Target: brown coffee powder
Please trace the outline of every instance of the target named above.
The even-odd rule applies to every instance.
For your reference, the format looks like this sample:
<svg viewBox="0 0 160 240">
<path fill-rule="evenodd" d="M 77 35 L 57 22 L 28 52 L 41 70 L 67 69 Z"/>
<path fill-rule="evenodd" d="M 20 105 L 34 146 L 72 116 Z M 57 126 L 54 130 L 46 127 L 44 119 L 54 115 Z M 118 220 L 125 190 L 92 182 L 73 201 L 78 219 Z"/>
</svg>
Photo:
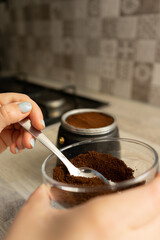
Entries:
<svg viewBox="0 0 160 240">
<path fill-rule="evenodd" d="M 113 123 L 114 119 L 108 115 L 102 113 L 96 112 L 82 112 L 84 113 L 79 113 L 71 115 L 66 119 L 66 122 L 71 125 L 78 128 L 82 128 L 86 129 L 93 128 L 99 128 L 107 126 Z"/>
<path fill-rule="evenodd" d="M 133 173 L 134 171 L 130 168 L 121 160 L 106 153 L 100 153 L 93 151 L 89 151 L 88 153 L 84 154 L 80 154 L 74 158 L 70 160 L 76 167 L 88 167 L 96 170 L 99 172 L 109 180 L 113 181 L 114 182 L 118 182 L 126 180 L 133 178 Z M 105 184 L 101 179 L 97 178 L 93 178 L 77 177 L 70 175 L 66 167 L 62 164 L 61 164 L 55 168 L 53 172 L 53 178 L 58 181 L 61 182 L 75 185 L 88 186 L 104 185 Z"/>
<path fill-rule="evenodd" d="M 68 183 L 74 185 L 80 185 L 79 187 L 85 186 L 85 191 L 74 191 L 71 189 L 61 189 L 61 187 L 55 186 L 52 187 L 52 193 L 54 197 L 54 201 L 58 203 L 61 207 L 68 208 L 81 204 L 97 196 L 109 194 L 119 191 L 122 191 L 131 188 L 139 186 L 145 184 L 145 181 L 137 183 L 133 183 L 132 185 L 124 186 L 119 187 L 114 189 L 107 186 L 105 187 L 104 183 L 100 179 L 96 178 L 87 178 L 77 177 L 71 176 L 66 168 L 63 164 L 58 165 L 53 171 L 53 178 L 58 181 L 65 183 Z M 94 169 L 98 171 L 102 174 L 109 180 L 114 182 L 118 182 L 134 178 L 133 174 L 134 170 L 130 168 L 121 160 L 108 154 L 104 153 L 99 153 L 94 151 L 90 151 L 85 154 L 81 154 L 70 160 L 75 166 L 80 167 L 84 167 L 86 166 Z M 98 185 L 102 185 L 97 188 L 92 188 L 92 186 L 97 186 Z M 88 188 L 87 186 L 91 186 Z"/>
</svg>

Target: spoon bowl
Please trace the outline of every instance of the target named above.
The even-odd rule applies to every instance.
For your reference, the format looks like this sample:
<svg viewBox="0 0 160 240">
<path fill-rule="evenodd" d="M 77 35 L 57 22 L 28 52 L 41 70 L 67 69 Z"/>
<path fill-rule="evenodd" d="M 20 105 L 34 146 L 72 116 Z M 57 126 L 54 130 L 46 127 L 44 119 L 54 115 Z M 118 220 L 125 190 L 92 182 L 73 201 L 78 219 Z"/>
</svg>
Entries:
<svg viewBox="0 0 160 240">
<path fill-rule="evenodd" d="M 45 135 L 40 131 L 36 129 L 31 125 L 31 121 L 27 118 L 19 122 L 19 123 L 23 128 L 29 132 L 40 142 L 55 154 L 63 163 L 67 168 L 70 174 L 77 177 L 77 176 L 81 177 L 92 178 L 97 177 L 99 178 L 107 184 L 110 184 L 110 182 L 101 174 L 95 170 L 90 168 L 85 167 L 81 168 L 78 168 L 73 165 L 63 154 Z M 114 184 L 113 182 L 112 184 Z"/>
</svg>

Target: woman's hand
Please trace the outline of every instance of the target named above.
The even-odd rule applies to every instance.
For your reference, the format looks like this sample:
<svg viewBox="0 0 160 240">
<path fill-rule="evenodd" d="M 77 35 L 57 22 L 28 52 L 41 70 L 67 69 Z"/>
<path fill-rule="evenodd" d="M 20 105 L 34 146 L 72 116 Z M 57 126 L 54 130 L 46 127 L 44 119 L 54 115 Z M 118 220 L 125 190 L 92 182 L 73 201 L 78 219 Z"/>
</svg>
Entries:
<svg viewBox="0 0 160 240">
<path fill-rule="evenodd" d="M 160 175 L 149 184 L 122 192 L 96 198 L 84 204 L 74 208 L 66 210 L 58 210 L 51 207 L 50 202 L 51 198 L 50 189 L 44 185 L 40 186 L 31 196 L 17 216 L 5 240 L 75 240 L 133 240 L 138 239 L 153 240 L 159 240 L 160 232 Z"/>
<path fill-rule="evenodd" d="M 35 141 L 32 135 L 23 129 L 18 123 L 21 120 L 27 117 L 28 116 L 29 117 L 31 121 L 33 126 L 39 130 L 41 130 L 45 127 L 44 124 L 43 116 L 41 111 L 37 104 L 26 95 L 17 93 L 4 93 L 0 94 L 0 153 L 4 151 L 6 148 L 10 146 L 11 153 L 15 153 L 25 148 L 32 148 L 34 145 L 34 141 Z"/>
</svg>

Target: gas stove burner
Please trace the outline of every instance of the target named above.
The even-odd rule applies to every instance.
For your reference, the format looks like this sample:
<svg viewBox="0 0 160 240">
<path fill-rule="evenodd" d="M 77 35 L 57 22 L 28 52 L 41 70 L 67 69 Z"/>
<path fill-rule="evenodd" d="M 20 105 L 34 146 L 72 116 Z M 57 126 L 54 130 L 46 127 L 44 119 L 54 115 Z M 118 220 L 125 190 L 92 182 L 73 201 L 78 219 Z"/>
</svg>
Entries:
<svg viewBox="0 0 160 240">
<path fill-rule="evenodd" d="M 81 108 L 98 108 L 105 105 L 108 105 L 108 103 L 95 100 L 85 97 L 77 96 L 76 91 L 75 87 L 73 93 L 65 92 L 68 87 L 70 90 L 71 86 L 68 85 L 67 87 L 61 89 L 62 90 L 58 90 L 44 86 L 41 85 L 37 83 L 32 83 L 30 82 L 26 79 L 20 79 L 16 76 L 12 76 L 14 77 L 1 77 L 0 80 L 0 91 L 1 93 L 6 92 L 16 92 L 23 93 L 31 97 L 40 107 L 43 113 L 46 126 L 56 123 L 60 120 L 62 115 L 66 112 L 70 110 Z"/>
<path fill-rule="evenodd" d="M 33 99 L 38 103 L 43 105 L 49 108 L 58 108 L 62 107 L 65 103 L 65 98 L 62 96 L 63 95 L 55 92 L 53 94 L 53 92 L 49 90 L 46 90 L 41 92 L 36 95 L 34 95 L 32 99 Z"/>
</svg>

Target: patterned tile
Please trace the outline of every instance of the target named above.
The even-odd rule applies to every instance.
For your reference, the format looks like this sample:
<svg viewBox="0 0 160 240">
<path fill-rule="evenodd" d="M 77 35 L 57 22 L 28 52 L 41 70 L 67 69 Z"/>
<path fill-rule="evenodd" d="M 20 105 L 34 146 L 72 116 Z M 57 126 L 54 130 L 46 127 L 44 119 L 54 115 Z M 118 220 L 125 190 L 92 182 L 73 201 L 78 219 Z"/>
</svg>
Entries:
<svg viewBox="0 0 160 240">
<path fill-rule="evenodd" d="M 133 15 L 139 13 L 139 10 L 141 6 L 141 0 L 121 0 L 121 14 L 124 15 Z"/>
<path fill-rule="evenodd" d="M 153 65 L 148 63 L 135 63 L 134 74 L 134 78 L 136 81 L 137 82 L 143 85 L 146 85 L 150 83 L 151 81 L 151 79 L 153 71 Z"/>
<path fill-rule="evenodd" d="M 61 54 L 54 54 L 53 59 L 53 63 L 54 67 L 58 69 L 62 68 L 64 64 L 63 63 L 63 55 Z"/>
<path fill-rule="evenodd" d="M 119 40 L 118 45 L 118 58 L 124 60 L 133 60 L 135 55 L 135 41 L 131 40 Z"/>
<path fill-rule="evenodd" d="M 63 84 L 64 80 L 64 72 L 62 68 L 61 69 L 53 67 L 50 71 L 50 77 L 56 81 L 62 82 Z"/>
<path fill-rule="evenodd" d="M 75 84 L 75 75 L 73 71 L 69 70 L 64 70 L 63 73 L 63 77 L 64 81 L 68 84 Z"/>
<path fill-rule="evenodd" d="M 156 20 L 155 22 L 156 28 L 156 39 L 160 40 L 158 39 L 160 39 L 160 14 L 155 15 L 156 17 L 155 16 Z"/>
<path fill-rule="evenodd" d="M 156 62 L 160 62 L 160 41 L 157 41 L 156 44 Z"/>
<path fill-rule="evenodd" d="M 88 28 L 87 24 L 88 26 L 88 21 L 85 19 L 75 19 L 74 22 L 74 35 L 77 39 L 78 37 L 81 38 L 86 38 L 86 37 L 88 33 Z"/>
<path fill-rule="evenodd" d="M 131 98 L 142 101 L 148 101 L 152 103 L 158 104 L 159 91 L 160 61 L 160 0 L 58 0 L 25 0 L 21 1 L 15 0 L 10 0 L 10 8 L 6 10 L 0 7 L 0 31 L 5 33 L 7 37 L 0 45 L 1 53 L 5 62 L 5 68 L 22 71 L 42 77 L 50 76 L 53 79 L 57 79 L 62 82 L 76 83 L 80 88 L 85 86 L 93 90 L 106 92 L 118 96 L 126 98 Z M 153 91 L 157 87 L 157 91 Z"/>
<path fill-rule="evenodd" d="M 129 61 L 129 60 L 127 61 L 121 60 L 117 62 L 117 79 L 121 81 L 122 83 L 122 81 L 126 81 L 131 82 L 133 77 L 134 64 L 133 61 Z"/>
<path fill-rule="evenodd" d="M 98 75 L 100 71 L 100 59 L 97 57 L 87 57 L 86 60 L 86 72 L 89 74 L 96 74 Z"/>
<path fill-rule="evenodd" d="M 118 17 L 120 13 L 120 0 L 101 0 L 101 13 L 102 11 L 101 16 L 104 17 Z"/>
<path fill-rule="evenodd" d="M 72 20 L 67 20 L 63 21 L 62 32 L 63 30 L 63 36 L 66 37 L 73 37 L 74 35 L 74 21 Z"/>
<path fill-rule="evenodd" d="M 136 100 L 144 102 L 148 102 L 150 90 L 151 80 L 152 73 L 153 67 L 151 64 L 147 64 L 137 63 L 135 65 L 135 69 L 133 81 L 132 88 L 132 98 Z"/>
<path fill-rule="evenodd" d="M 18 21 L 16 24 L 16 31 L 17 35 L 22 36 L 24 36 L 26 34 L 26 30 L 25 26 L 26 26 L 24 22 L 22 21 Z"/>
<path fill-rule="evenodd" d="M 10 19 L 12 22 L 16 22 L 18 20 L 17 17 L 17 13 L 16 9 L 12 8 L 9 10 Z"/>
<path fill-rule="evenodd" d="M 49 4 L 52 2 L 49 0 L 27 0 L 29 2 L 26 4 L 33 4 L 31 3 L 38 4 L 45 4 L 43 3 L 47 4 L 45 3 Z M 24 0 L 22 0 L 24 1 L 26 0 Z M 55 1 L 56 0 L 54 0 L 54 1 Z"/>
<path fill-rule="evenodd" d="M 52 41 L 52 50 L 54 54 L 61 54 L 65 51 L 63 51 L 64 47 L 63 49 L 64 41 L 62 38 L 53 38 Z"/>
<path fill-rule="evenodd" d="M 154 63 L 155 59 L 156 45 L 156 40 L 138 40 L 136 46 L 136 61 L 139 62 L 143 62 Z"/>
<path fill-rule="evenodd" d="M 149 103 L 154 104 L 152 105 L 156 105 L 160 107 L 160 86 L 158 85 L 151 85 L 150 89 L 149 98 Z"/>
<path fill-rule="evenodd" d="M 89 20 L 88 18 L 87 25 L 87 36 L 91 37 L 92 38 L 97 38 L 101 36 L 102 28 L 101 20 L 99 19 L 94 18 L 90 18 Z"/>
<path fill-rule="evenodd" d="M 31 4 L 33 5 L 28 5 L 23 8 L 24 10 L 24 18 L 26 21 L 43 20 L 49 20 L 50 18 L 50 9 L 48 4 L 42 4 L 36 5 L 38 4 Z"/>
<path fill-rule="evenodd" d="M 93 75 L 91 74 L 87 74 L 86 79 L 86 84 L 85 84 L 88 89 L 95 91 L 100 91 L 101 87 L 101 82 L 99 76 L 94 74 Z"/>
<path fill-rule="evenodd" d="M 0 29 L 3 30 L 4 29 L 5 31 L 7 23 L 9 24 L 14 21 L 11 21 L 9 13 L 8 15 L 7 12 L 6 8 L 4 4 L 0 4 L 0 19 L 1 17 L 0 25 Z"/>
<path fill-rule="evenodd" d="M 75 72 L 75 73 L 82 75 L 84 75 L 86 70 L 86 57 L 85 57 L 81 55 L 74 55 L 73 60 L 73 68 Z"/>
<path fill-rule="evenodd" d="M 140 11 L 142 14 L 147 13 L 151 14 L 152 13 L 159 13 L 160 9 L 160 1 L 158 0 L 153 0 L 155 1 L 151 0 L 146 0 L 148 1 L 144 0 L 141 0 L 141 6 Z"/>
<path fill-rule="evenodd" d="M 13 22 L 9 24 L 6 24 L 7 32 L 6 36 L 7 35 L 11 36 L 14 35 L 12 36 L 16 35 L 17 35 L 17 26 L 15 22 Z M 6 30 L 2 29 L 1 32 L 4 32 Z"/>
<path fill-rule="evenodd" d="M 72 54 L 74 50 L 74 40 L 73 39 L 69 37 L 66 37 L 62 39 L 62 44 L 61 42 L 62 48 L 62 52 L 67 55 L 72 55 Z"/>
<path fill-rule="evenodd" d="M 68 0 L 66 1 L 60 1 L 61 5 L 62 13 L 62 18 L 65 20 L 73 20 L 74 16 L 74 0 Z"/>
<path fill-rule="evenodd" d="M 57 37 L 62 37 L 63 31 L 62 32 L 62 27 L 63 25 L 61 20 L 54 19 L 52 22 L 51 20 L 50 29 L 51 34 L 54 38 L 54 36 Z"/>
<path fill-rule="evenodd" d="M 93 39 L 88 39 L 87 42 L 87 55 L 92 57 L 96 57 L 96 56 L 98 57 L 100 53 L 100 41 L 101 40 L 97 39 L 91 38 Z"/>
<path fill-rule="evenodd" d="M 27 68 L 27 72 L 33 73 L 31 72 L 33 71 L 35 64 L 35 59 L 34 59 L 32 51 L 27 51 L 26 55 L 25 56 L 25 62 L 27 63 L 26 68 Z M 20 61 L 20 58 L 19 59 Z"/>
<path fill-rule="evenodd" d="M 129 99 L 131 98 L 132 92 L 132 82 L 128 81 L 116 81 L 114 85 L 113 91 L 113 95 L 124 98 Z"/>
<path fill-rule="evenodd" d="M 47 49 L 51 49 L 51 38 L 49 38 L 46 36 L 42 36 L 40 37 L 36 37 L 34 38 L 35 44 L 35 49 L 38 49 L 44 51 Z"/>
<path fill-rule="evenodd" d="M 117 24 L 118 19 L 116 18 L 104 18 L 106 19 L 102 19 L 102 36 L 105 38 L 116 38 L 117 36 L 117 26 L 118 22 Z"/>
<path fill-rule="evenodd" d="M 40 51 L 41 58 L 39 62 L 41 62 L 42 65 L 46 71 L 46 72 L 53 67 L 54 61 L 52 53 L 49 51 Z"/>
<path fill-rule="evenodd" d="M 26 43 L 28 51 L 31 52 L 36 48 L 35 38 L 32 36 L 28 35 L 26 38 Z"/>
<path fill-rule="evenodd" d="M 137 17 L 131 17 L 127 16 L 125 17 L 120 17 L 118 20 L 117 33 L 117 37 L 120 39 L 135 39 L 136 35 L 137 25 Z"/>
<path fill-rule="evenodd" d="M 137 31 L 137 37 L 143 39 L 155 39 L 157 36 L 157 16 L 153 15 L 149 14 L 151 15 L 144 15 L 143 17 L 143 15 L 138 18 Z"/>
<path fill-rule="evenodd" d="M 100 1 L 98 0 L 88 0 L 87 8 L 88 16 L 91 17 L 99 17 L 100 15 Z"/>
<path fill-rule="evenodd" d="M 78 55 L 87 56 L 87 46 L 86 39 L 82 38 L 75 38 L 73 44 L 72 48 L 73 46 L 73 51 L 75 55 Z"/>
<path fill-rule="evenodd" d="M 113 94 L 114 84 L 115 86 L 115 82 L 116 81 L 105 78 L 101 78 L 101 92 L 111 94 Z"/>
<path fill-rule="evenodd" d="M 51 34 L 50 26 L 50 22 L 48 21 L 32 21 L 34 22 L 30 22 L 26 23 L 26 31 L 27 33 L 32 35 L 35 36 L 41 36 L 45 35 L 46 36 L 50 36 Z"/>
<path fill-rule="evenodd" d="M 118 43 L 116 39 L 102 39 L 101 41 L 100 52 L 101 56 L 105 57 L 109 59 L 112 59 L 117 57 Z"/>
<path fill-rule="evenodd" d="M 35 64 L 35 65 L 33 73 L 35 75 L 38 77 L 45 78 L 48 74 L 46 70 L 42 64 L 38 62 Z"/>
<path fill-rule="evenodd" d="M 116 78 L 116 74 L 117 64 L 116 60 L 114 59 L 101 58 L 100 69 L 100 76 L 103 78 L 114 79 Z"/>
<path fill-rule="evenodd" d="M 84 88 L 86 81 L 86 74 L 83 72 L 77 72 L 79 73 L 75 72 L 75 80 L 76 88 L 79 88 L 84 89 Z"/>
<path fill-rule="evenodd" d="M 87 4 L 88 0 L 84 0 L 78 1 L 80 0 L 74 0 L 74 14 L 76 19 L 85 19 L 87 16 Z"/>
<path fill-rule="evenodd" d="M 153 71 L 152 84 L 155 85 L 159 86 L 160 88 L 160 63 L 156 63 L 154 66 Z"/>
<path fill-rule="evenodd" d="M 32 22 L 25 22 L 25 27 L 26 35 L 30 36 L 34 36 L 34 27 Z"/>
<path fill-rule="evenodd" d="M 133 100 L 141 101 L 144 102 L 148 102 L 149 98 L 150 90 L 150 85 L 148 84 L 144 85 L 144 84 L 137 83 L 136 81 L 133 81 L 132 88 L 132 93 L 131 95 Z"/>
<path fill-rule="evenodd" d="M 25 36 L 20 36 L 16 38 L 17 42 L 18 45 L 20 50 L 22 51 L 27 48 L 27 41 Z M 17 44 L 13 43 L 14 46 Z M 13 39 L 14 41 L 14 38 Z"/>
<path fill-rule="evenodd" d="M 25 0 L 20 2 L 19 4 L 19 0 L 10 0 L 10 7 L 14 7 L 13 8 L 17 7 L 17 6 L 22 4 L 23 5 Z"/>
<path fill-rule="evenodd" d="M 54 19 L 61 20 L 63 16 L 62 12 L 61 1 L 57 0 L 53 0 L 55 1 L 51 1 L 50 4 L 50 11 L 51 19 Z"/>
<path fill-rule="evenodd" d="M 64 63 L 63 67 L 66 69 L 71 70 L 73 69 L 73 56 L 71 55 L 63 55 L 63 65 Z"/>
</svg>

